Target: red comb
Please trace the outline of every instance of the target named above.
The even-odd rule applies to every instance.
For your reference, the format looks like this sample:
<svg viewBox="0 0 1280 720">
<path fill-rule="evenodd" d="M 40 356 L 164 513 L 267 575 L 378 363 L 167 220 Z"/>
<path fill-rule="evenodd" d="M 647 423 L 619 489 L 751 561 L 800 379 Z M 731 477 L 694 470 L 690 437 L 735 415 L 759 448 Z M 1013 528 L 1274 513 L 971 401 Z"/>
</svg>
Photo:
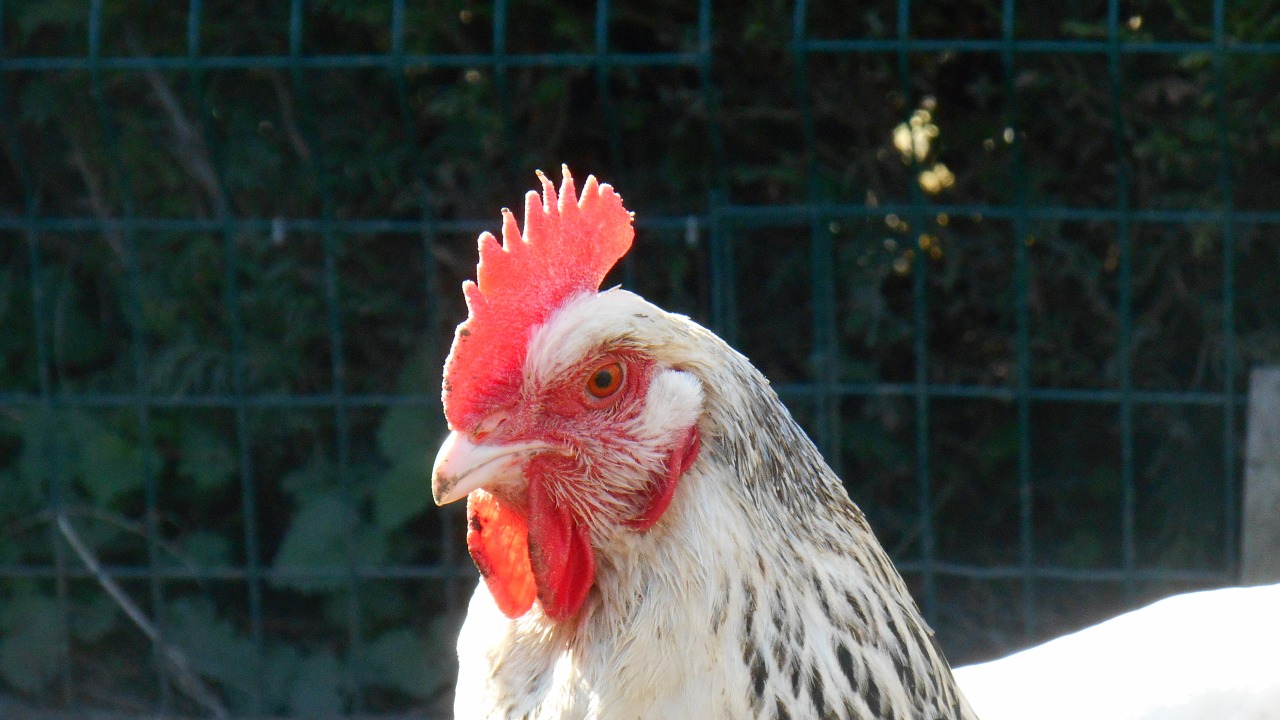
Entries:
<svg viewBox="0 0 1280 720">
<path fill-rule="evenodd" d="M 510 210 L 503 208 L 502 245 L 487 231 L 480 235 L 476 283 L 465 281 L 463 287 L 469 315 L 458 327 L 445 365 L 442 399 L 450 428 L 470 431 L 491 404 L 517 383 L 532 329 L 541 324 L 570 297 L 597 290 L 605 275 L 629 249 L 634 235 L 630 214 L 610 185 L 599 185 L 593 176 L 588 177 L 579 200 L 568 167 L 562 166 L 563 179 L 559 199 L 552 183 L 539 171 L 544 197 L 531 190 L 525 197 L 525 227 L 523 233 Z"/>
</svg>

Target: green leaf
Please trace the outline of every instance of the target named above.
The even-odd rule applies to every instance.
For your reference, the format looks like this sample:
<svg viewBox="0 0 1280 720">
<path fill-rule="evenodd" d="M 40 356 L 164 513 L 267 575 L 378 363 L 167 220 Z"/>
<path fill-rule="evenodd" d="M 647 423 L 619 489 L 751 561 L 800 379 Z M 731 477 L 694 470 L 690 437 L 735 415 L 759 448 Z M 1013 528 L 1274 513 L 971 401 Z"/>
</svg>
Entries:
<svg viewBox="0 0 1280 720">
<path fill-rule="evenodd" d="M 440 425 L 428 412 L 421 408 L 397 406 L 388 411 L 379 428 L 377 436 L 379 449 L 386 458 L 394 462 L 406 459 L 415 459 L 425 464 L 434 453 L 433 441 L 439 441 Z"/>
<path fill-rule="evenodd" d="M 231 697 L 241 703 L 252 697 L 259 673 L 253 661 L 255 653 L 252 641 L 239 633 L 230 621 L 219 616 L 212 602 L 203 598 L 180 598 L 167 605 L 166 639 L 182 650 L 190 659 L 196 671 L 215 680 L 223 687 L 234 692 Z"/>
<path fill-rule="evenodd" d="M 77 603 L 72 609 L 73 618 L 71 628 L 76 640 L 91 644 L 100 640 L 117 627 L 119 620 L 122 616 L 116 603 L 109 595 L 101 592 Z"/>
<path fill-rule="evenodd" d="M 36 510 L 36 504 L 24 484 L 20 483 L 11 470 L 0 470 L 0 488 L 4 488 L 0 493 L 0 521 L 8 521 L 25 516 Z M 2 543 L 1 545 L 8 545 L 12 543 Z"/>
<path fill-rule="evenodd" d="M 118 497 L 141 488 L 143 481 L 140 449 L 126 438 L 86 415 L 81 414 L 74 419 L 75 435 L 79 439 L 78 469 L 82 484 L 98 506 L 107 506 Z"/>
<path fill-rule="evenodd" d="M 417 589 L 410 590 L 399 582 L 383 580 L 384 581 L 367 581 L 362 585 L 360 603 L 363 616 L 368 626 L 381 628 L 387 626 L 406 622 L 407 618 L 417 617 L 420 607 Z M 348 616 L 349 604 L 343 610 L 343 615 L 337 622 L 345 624 Z M 345 602 L 348 598 L 344 593 L 342 598 Z"/>
<path fill-rule="evenodd" d="M 299 666 L 290 690 L 290 711 L 297 717 L 317 718 L 335 716 L 342 711 L 342 696 L 340 692 L 342 681 L 342 673 L 341 664 L 331 650 L 324 649 L 304 659 Z"/>
<path fill-rule="evenodd" d="M 215 566 L 229 564 L 231 557 L 231 549 L 229 541 L 221 535 L 205 530 L 196 530 L 185 537 L 180 544 L 185 557 L 174 559 L 172 563 L 184 565 L 188 563 L 197 566 Z"/>
<path fill-rule="evenodd" d="M 4 627 L 4 635 L 0 642 L 0 673 L 10 685 L 25 692 L 36 693 L 45 688 L 58 672 L 65 634 L 65 628 L 61 611 L 56 601 L 50 597 L 32 594 L 19 596 L 0 610 L 0 627 Z"/>
<path fill-rule="evenodd" d="M 301 500 L 321 492 L 332 485 L 333 470 L 329 462 L 319 453 L 313 453 L 307 464 L 294 470 L 286 475 L 281 481 L 281 487 L 296 499 Z"/>
<path fill-rule="evenodd" d="M 60 424 L 67 418 L 54 413 L 48 413 L 33 408 L 25 411 L 21 419 L 22 449 L 18 465 L 18 473 L 30 495 L 36 498 L 44 493 L 50 476 L 55 472 L 55 465 L 66 452 L 60 445 L 59 438 L 64 438 L 67 433 L 58 431 Z"/>
<path fill-rule="evenodd" d="M 394 530 L 429 506 L 431 502 L 429 464 L 441 439 L 443 422 L 439 412 L 417 407 L 398 406 L 390 409 L 383 418 L 377 433 L 378 449 L 393 467 L 376 483 L 373 493 L 373 506 L 375 521 L 380 529 Z M 396 385 L 400 392 L 424 392 L 438 378 L 440 370 L 427 342 L 418 347 L 402 369 Z"/>
<path fill-rule="evenodd" d="M 378 527 L 388 531 L 397 529 L 429 506 L 432 500 L 430 474 L 424 458 L 402 460 L 382 477 L 373 489 L 373 503 L 374 517 Z"/>
<path fill-rule="evenodd" d="M 349 524 L 358 521 L 338 490 L 328 490 L 304 500 L 293 516 L 273 563 L 276 570 L 293 569 L 345 568 L 349 561 L 347 545 Z M 353 530 L 354 562 L 361 567 L 377 566 L 385 559 L 387 546 L 386 536 L 366 526 L 362 526 Z M 272 581 L 275 585 L 305 592 L 318 592 L 338 589 L 346 584 L 347 578 L 343 573 L 319 577 L 283 577 Z"/>
<path fill-rule="evenodd" d="M 1086 39 L 1090 38 L 1097 39 L 1106 37 L 1108 30 L 1102 23 L 1092 23 L 1076 20 L 1064 20 L 1061 25 L 1061 31 L 1063 35 L 1069 37 Z"/>
<path fill-rule="evenodd" d="M 399 628 L 385 633 L 367 645 L 367 659 L 371 677 L 374 682 L 404 693 L 414 698 L 425 699 L 432 697 L 447 681 L 451 674 L 450 668 L 437 657 L 433 647 L 409 628 Z"/>
<path fill-rule="evenodd" d="M 63 295 L 59 303 L 54 331 L 58 340 L 55 350 L 59 362 L 74 365 L 89 365 L 101 359 L 108 349 L 108 336 L 103 332 L 102 324 L 87 316 L 82 309 L 90 304 L 82 302 L 81 295 L 87 291 L 79 285 L 71 283 L 60 283 L 56 291 Z"/>
<path fill-rule="evenodd" d="M 17 13 L 17 25 L 23 38 L 28 38 L 47 25 L 63 28 L 83 23 L 86 16 L 86 10 L 82 3 L 78 8 L 75 0 L 48 0 L 44 2 L 34 3 L 25 7 L 25 12 Z"/>
<path fill-rule="evenodd" d="M 193 480 L 199 489 L 208 490 L 219 488 L 228 482 L 234 476 L 238 466 L 236 458 L 231 445 L 202 426 L 193 422 L 183 423 L 180 442 L 179 472 Z"/>
<path fill-rule="evenodd" d="M 266 653 L 263 681 L 266 707 L 270 710 L 279 714 L 288 710 L 293 687 L 293 682 L 298 673 L 302 658 L 300 650 L 295 645 L 275 644 L 269 646 Z"/>
<path fill-rule="evenodd" d="M 337 490 L 328 490 L 305 500 L 294 514 L 273 563 L 276 570 L 343 566 L 346 562 L 344 527 L 354 518 Z M 341 577 L 306 578 L 285 576 L 273 581 L 278 586 L 289 587 L 306 592 L 312 592 L 336 589 L 345 582 Z"/>
</svg>

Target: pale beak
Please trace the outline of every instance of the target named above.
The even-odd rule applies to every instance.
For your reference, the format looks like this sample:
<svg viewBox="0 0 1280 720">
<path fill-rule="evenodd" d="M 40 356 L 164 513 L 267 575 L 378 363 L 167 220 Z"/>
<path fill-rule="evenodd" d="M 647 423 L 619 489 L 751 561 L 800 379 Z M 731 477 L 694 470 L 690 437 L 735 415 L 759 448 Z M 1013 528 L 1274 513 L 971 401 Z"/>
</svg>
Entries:
<svg viewBox="0 0 1280 720">
<path fill-rule="evenodd" d="M 433 497 L 437 505 L 444 505 L 465 497 L 474 490 L 511 481 L 521 481 L 524 464 L 533 456 L 550 449 L 545 443 L 529 442 L 505 444 L 474 444 L 464 433 L 452 431 L 438 450 L 432 473 Z"/>
</svg>

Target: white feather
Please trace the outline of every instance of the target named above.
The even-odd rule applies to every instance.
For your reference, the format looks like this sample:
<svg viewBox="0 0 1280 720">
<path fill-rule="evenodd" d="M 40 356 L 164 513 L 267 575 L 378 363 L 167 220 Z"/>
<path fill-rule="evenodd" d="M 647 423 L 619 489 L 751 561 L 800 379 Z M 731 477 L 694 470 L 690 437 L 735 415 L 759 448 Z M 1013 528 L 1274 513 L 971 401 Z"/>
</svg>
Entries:
<svg viewBox="0 0 1280 720">
<path fill-rule="evenodd" d="M 954 674 L 978 715 L 985 720 L 1254 720 L 1280 720 L 1280 586 L 1276 585 L 1212 590 L 1175 596 L 1003 659 L 957 669 Z"/>
<path fill-rule="evenodd" d="M 600 530 L 591 536 L 597 565 L 592 597 L 575 623 L 553 623 L 537 605 L 514 621 L 501 614 L 483 582 L 475 591 L 458 644 L 461 668 L 455 707 L 458 718 L 517 718 L 570 720 L 773 717 L 845 716 L 906 718 L 971 717 L 904 585 L 840 483 L 761 376 L 745 358 L 689 319 L 662 311 L 632 293 L 617 289 L 573 298 L 532 333 L 522 376 L 530 396 L 602 349 L 637 349 L 656 363 L 642 412 L 630 421 L 628 458 L 659 468 L 672 441 L 696 422 L 703 449 L 680 481 L 661 521 L 644 532 Z M 618 488 L 634 481 L 635 465 L 606 468 L 598 457 L 592 471 Z"/>
<path fill-rule="evenodd" d="M 525 380 L 532 382 L 545 381 L 581 361 L 584 356 L 608 342 L 617 339 L 621 331 L 632 326 L 646 315 L 663 312 L 632 293 L 618 289 L 598 293 L 583 293 L 567 301 L 555 311 L 545 324 L 532 329 L 524 367 Z"/>
</svg>

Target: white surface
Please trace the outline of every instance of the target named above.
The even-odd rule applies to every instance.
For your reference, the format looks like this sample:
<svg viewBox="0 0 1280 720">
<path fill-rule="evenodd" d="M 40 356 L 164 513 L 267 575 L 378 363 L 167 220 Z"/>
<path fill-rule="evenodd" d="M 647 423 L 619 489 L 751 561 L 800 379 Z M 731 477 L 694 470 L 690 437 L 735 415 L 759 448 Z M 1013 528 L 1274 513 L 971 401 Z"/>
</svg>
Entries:
<svg viewBox="0 0 1280 720">
<path fill-rule="evenodd" d="M 957 669 L 954 675 L 982 720 L 1280 720 L 1280 588 L 1280 584 L 1247 588 L 1230 588 L 1179 595 L 999 660 Z"/>
</svg>

